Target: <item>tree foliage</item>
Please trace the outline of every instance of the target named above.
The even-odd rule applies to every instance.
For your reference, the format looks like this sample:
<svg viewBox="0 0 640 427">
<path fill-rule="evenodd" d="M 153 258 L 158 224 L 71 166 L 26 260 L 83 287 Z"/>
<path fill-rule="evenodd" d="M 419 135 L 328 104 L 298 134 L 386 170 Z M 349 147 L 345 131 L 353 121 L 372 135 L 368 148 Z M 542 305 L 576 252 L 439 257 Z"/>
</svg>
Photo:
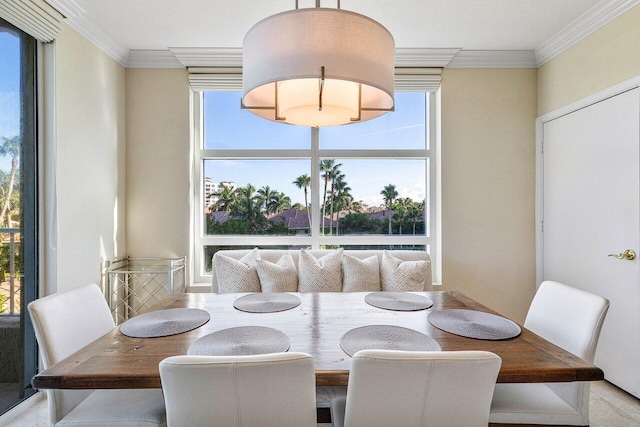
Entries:
<svg viewBox="0 0 640 427">
<path fill-rule="evenodd" d="M 355 201 L 345 175 L 340 169 L 342 165 L 331 159 L 324 159 L 319 163 L 324 191 L 321 202 L 322 221 L 321 225 L 323 233 L 332 234 L 382 234 L 384 229 L 388 229 L 388 234 L 404 234 L 424 232 L 424 222 L 423 218 L 424 202 L 415 202 L 409 198 L 398 198 L 399 194 L 394 184 L 388 184 L 380 192 L 384 199 L 385 207 L 389 212 L 390 219 L 381 220 L 372 218 L 372 212 L 365 212 L 361 203 Z M 311 207 L 308 200 L 308 193 L 312 180 L 306 173 L 296 178 L 292 183 L 304 192 L 305 205 L 298 204 L 292 205 L 290 197 L 266 185 L 258 189 L 251 184 L 238 188 L 224 185 L 216 201 L 211 207 L 212 212 L 206 219 L 207 234 L 261 234 L 284 235 L 296 233 L 285 226 L 284 222 L 269 221 L 271 217 L 294 207 L 307 212 L 308 221 L 311 225 Z M 227 212 L 229 216 L 223 220 L 217 212 Z M 327 217 L 329 224 L 324 224 Z"/>
</svg>

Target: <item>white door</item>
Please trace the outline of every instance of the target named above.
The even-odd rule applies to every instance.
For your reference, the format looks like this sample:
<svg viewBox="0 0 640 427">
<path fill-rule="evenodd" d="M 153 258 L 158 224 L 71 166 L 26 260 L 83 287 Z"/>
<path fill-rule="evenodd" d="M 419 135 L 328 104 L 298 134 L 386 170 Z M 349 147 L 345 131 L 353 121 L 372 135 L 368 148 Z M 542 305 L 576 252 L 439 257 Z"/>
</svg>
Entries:
<svg viewBox="0 0 640 427">
<path fill-rule="evenodd" d="M 542 243 L 543 279 L 556 280 L 604 296 L 610 300 L 611 305 L 604 323 L 594 363 L 604 370 L 606 379 L 636 396 L 640 396 L 640 260 L 619 259 L 607 255 L 621 253 L 630 248 L 640 257 L 640 201 L 639 136 L 640 122 L 640 90 L 635 88 L 547 122 L 543 124 L 543 224 Z"/>
</svg>

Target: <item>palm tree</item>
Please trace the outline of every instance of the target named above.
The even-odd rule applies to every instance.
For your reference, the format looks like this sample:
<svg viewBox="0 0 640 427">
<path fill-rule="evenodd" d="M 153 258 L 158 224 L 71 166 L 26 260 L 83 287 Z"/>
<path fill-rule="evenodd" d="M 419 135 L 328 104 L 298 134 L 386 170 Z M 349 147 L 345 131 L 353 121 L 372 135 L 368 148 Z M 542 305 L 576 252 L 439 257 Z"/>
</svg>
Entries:
<svg viewBox="0 0 640 427">
<path fill-rule="evenodd" d="M 257 233 L 266 220 L 261 211 L 261 200 L 260 196 L 256 195 L 256 189 L 249 182 L 245 187 L 238 189 L 239 195 L 238 203 L 235 204 L 232 211 L 233 216 L 248 223 L 250 228 L 253 232 Z"/>
<path fill-rule="evenodd" d="M 391 211 L 394 200 L 398 196 L 398 192 L 396 190 L 396 186 L 392 184 L 388 184 L 390 185 L 385 186 L 383 190 L 379 193 L 383 196 L 385 203 L 385 208 Z M 392 233 L 391 225 L 391 221 L 389 218 L 388 234 L 391 235 Z"/>
<path fill-rule="evenodd" d="M 321 232 L 325 233 L 324 232 L 324 219 L 326 215 L 326 203 L 328 182 L 329 182 L 331 171 L 335 166 L 335 160 L 331 159 L 325 159 L 320 161 L 320 171 L 323 172 L 324 183 L 324 187 L 322 207 L 322 225 Z M 337 166 L 341 166 L 339 163 Z"/>
<path fill-rule="evenodd" d="M 270 205 L 270 209 L 276 214 L 281 213 L 286 210 L 291 208 L 291 199 L 283 193 L 277 193 L 272 200 Z"/>
<path fill-rule="evenodd" d="M 359 201 L 353 201 L 351 204 L 350 209 L 350 213 L 354 211 L 357 212 L 362 212 L 365 210 L 363 204 Z"/>
<path fill-rule="evenodd" d="M 0 222 L 7 224 L 11 222 L 11 220 L 4 217 L 9 213 L 11 198 L 15 181 L 15 177 L 18 166 L 18 159 L 20 152 L 20 137 L 17 135 L 10 138 L 3 136 L 1 137 L 0 148 L 0 156 L 4 157 L 8 155 L 12 157 L 10 176 L 8 186 L 0 212 Z"/>
<path fill-rule="evenodd" d="M 276 191 L 272 191 L 268 185 L 257 190 L 258 197 L 260 201 L 262 206 L 264 206 L 264 211 L 267 215 L 271 213 L 273 209 L 272 207 L 273 199 L 277 196 L 278 192 Z"/>
<path fill-rule="evenodd" d="M 399 198 L 393 203 L 392 208 L 394 212 L 393 218 L 399 227 L 399 234 L 402 235 L 402 227 L 404 220 L 405 214 L 407 211 L 409 206 L 414 202 L 409 198 Z"/>
<path fill-rule="evenodd" d="M 416 202 L 412 204 L 412 205 L 409 209 L 408 213 L 407 214 L 407 219 L 411 220 L 413 225 L 413 235 L 417 234 L 416 233 L 416 224 L 421 215 L 422 211 L 424 208 L 424 204 L 418 203 L 420 202 Z"/>
<path fill-rule="evenodd" d="M 213 206 L 213 211 L 230 211 L 233 205 L 237 203 L 238 198 L 238 194 L 235 188 L 222 183 L 222 190 L 220 194 L 218 199 Z"/>
<path fill-rule="evenodd" d="M 333 223 L 334 205 L 334 201 L 336 194 L 336 181 L 344 179 L 344 174 L 341 173 L 339 169 L 340 163 L 333 168 L 330 172 L 331 187 L 329 192 L 330 200 L 330 227 L 329 225 L 330 234 L 332 234 L 331 229 L 332 231 Z"/>
<path fill-rule="evenodd" d="M 308 201 L 308 189 L 311 183 L 311 178 L 307 174 L 303 174 L 297 178 L 293 183 L 299 188 L 304 189 L 305 204 L 305 208 L 307 212 L 309 223 L 310 228 L 311 226 L 311 218 L 309 206 Z"/>
<path fill-rule="evenodd" d="M 336 220 L 336 235 L 338 235 L 339 221 L 339 213 L 343 210 L 351 208 L 353 202 L 353 198 L 350 192 L 351 189 L 343 178 L 345 177 L 342 173 L 341 175 L 336 181 L 334 187 L 335 194 L 335 198 L 334 202 L 337 207 L 338 214 L 338 218 Z M 333 209 L 333 202 L 332 207 Z"/>
</svg>

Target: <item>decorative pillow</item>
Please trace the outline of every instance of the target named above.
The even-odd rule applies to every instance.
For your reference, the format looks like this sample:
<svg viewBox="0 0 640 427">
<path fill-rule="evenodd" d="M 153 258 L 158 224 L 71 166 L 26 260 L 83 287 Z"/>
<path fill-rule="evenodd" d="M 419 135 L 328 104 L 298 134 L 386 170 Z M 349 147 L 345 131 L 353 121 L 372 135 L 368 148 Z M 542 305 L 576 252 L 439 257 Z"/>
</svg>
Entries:
<svg viewBox="0 0 640 427">
<path fill-rule="evenodd" d="M 425 283 L 427 275 L 428 263 L 426 260 L 409 261 L 403 261 L 391 255 L 383 249 L 381 269 L 381 287 L 382 291 L 424 291 Z"/>
<path fill-rule="evenodd" d="M 342 270 L 341 272 L 343 248 L 331 251 L 318 259 L 305 249 L 300 249 L 299 264 L 299 292 L 340 292 L 342 289 Z"/>
<path fill-rule="evenodd" d="M 260 282 L 262 292 L 296 292 L 298 289 L 298 274 L 293 259 L 288 252 L 280 258 L 277 263 L 273 263 L 260 259 L 256 260 L 256 268 Z"/>
<path fill-rule="evenodd" d="M 343 292 L 373 292 L 381 290 L 380 277 L 380 273 L 378 259 L 376 255 L 363 259 L 344 254 L 342 259 L 343 281 Z"/>
<path fill-rule="evenodd" d="M 256 248 L 239 260 L 223 255 L 216 255 L 214 258 L 214 267 L 218 284 L 218 293 L 224 293 L 251 292 L 261 292 L 260 281 L 256 269 L 256 260 L 261 259 L 257 248 Z"/>
</svg>

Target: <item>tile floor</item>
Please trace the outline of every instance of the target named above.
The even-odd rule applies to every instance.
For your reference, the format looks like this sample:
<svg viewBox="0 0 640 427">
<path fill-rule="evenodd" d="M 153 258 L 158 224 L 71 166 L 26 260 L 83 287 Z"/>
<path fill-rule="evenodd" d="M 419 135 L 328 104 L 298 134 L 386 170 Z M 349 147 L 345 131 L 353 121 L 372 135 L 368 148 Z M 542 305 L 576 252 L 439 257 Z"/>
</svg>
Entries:
<svg viewBox="0 0 640 427">
<path fill-rule="evenodd" d="M 591 418 L 591 427 L 640 427 L 640 400 L 604 381 L 592 383 L 590 408 Z M 32 402 L 27 402 L 27 407 L 21 407 L 0 418 L 0 424 L 4 427 L 47 427 L 47 410 L 46 399 L 41 396 L 32 398 Z M 318 424 L 319 427 L 331 426 L 329 424 Z"/>
</svg>

